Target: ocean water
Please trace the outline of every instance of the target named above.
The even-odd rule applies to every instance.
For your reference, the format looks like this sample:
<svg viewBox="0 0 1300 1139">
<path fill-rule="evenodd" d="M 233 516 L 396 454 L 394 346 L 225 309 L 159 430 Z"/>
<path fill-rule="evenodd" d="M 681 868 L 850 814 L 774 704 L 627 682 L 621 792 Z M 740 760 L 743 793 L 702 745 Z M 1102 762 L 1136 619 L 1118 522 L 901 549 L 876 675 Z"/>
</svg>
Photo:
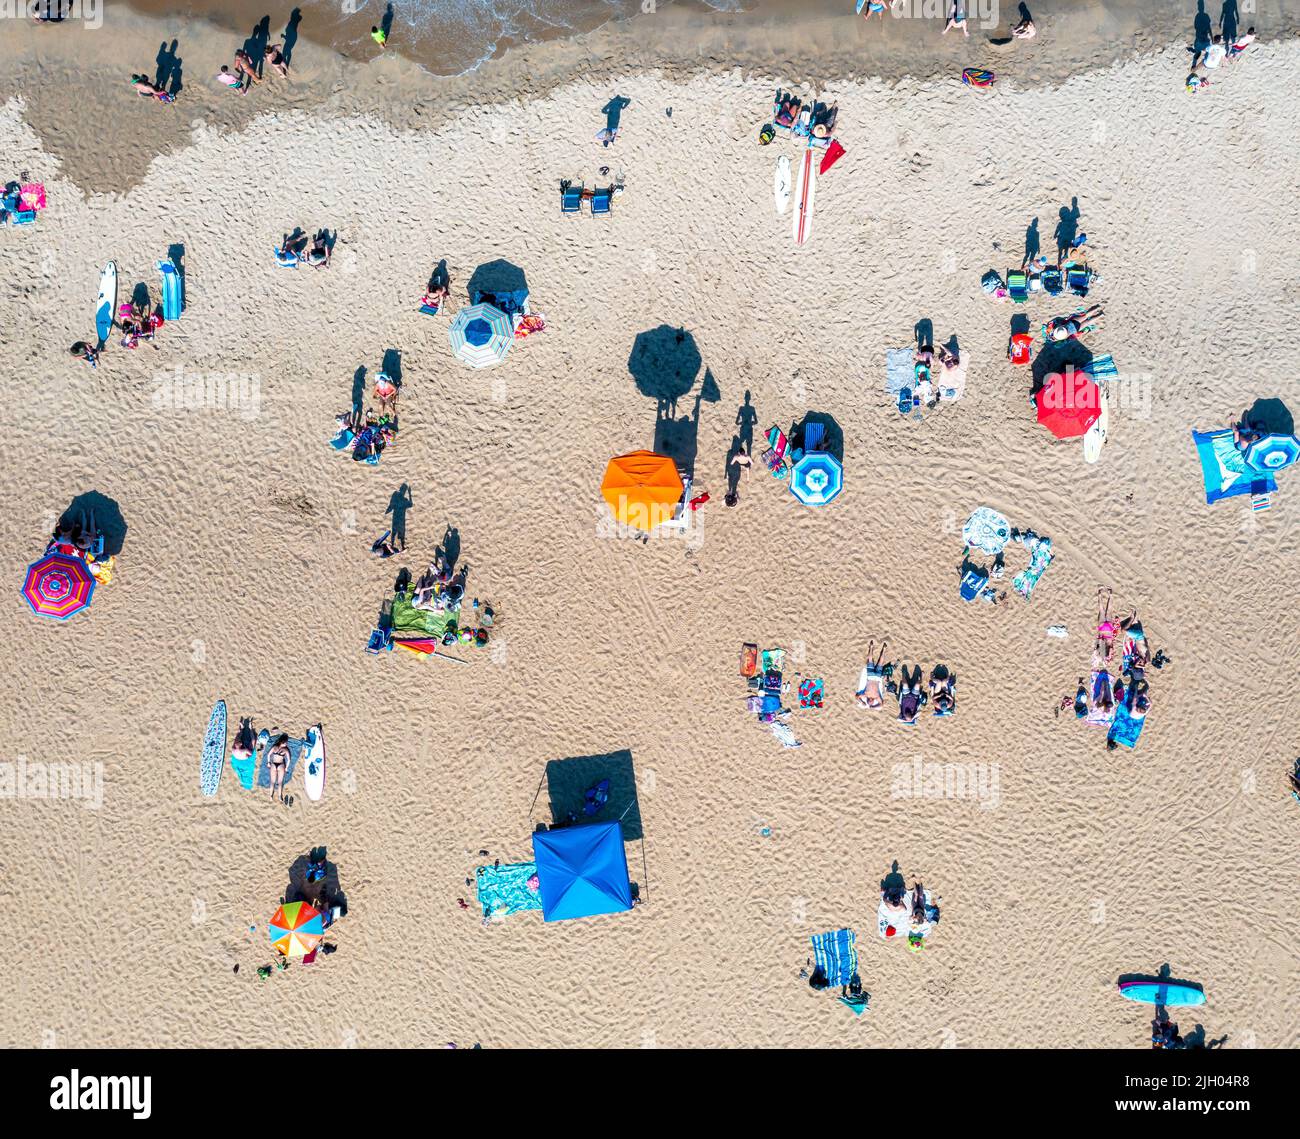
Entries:
<svg viewBox="0 0 1300 1139">
<path fill-rule="evenodd" d="M 666 7 L 672 0 L 390 0 L 338 0 L 312 7 L 340 10 L 344 16 L 356 14 L 347 24 L 350 31 L 362 17 L 369 20 L 362 32 L 380 21 L 387 7 L 393 10 L 391 45 L 441 73 L 460 73 L 472 69 L 502 51 L 519 44 L 572 36 L 592 30 L 613 19 L 653 15 L 657 7 Z M 719 11 L 742 11 L 742 0 L 698 0 L 701 5 Z"/>
</svg>

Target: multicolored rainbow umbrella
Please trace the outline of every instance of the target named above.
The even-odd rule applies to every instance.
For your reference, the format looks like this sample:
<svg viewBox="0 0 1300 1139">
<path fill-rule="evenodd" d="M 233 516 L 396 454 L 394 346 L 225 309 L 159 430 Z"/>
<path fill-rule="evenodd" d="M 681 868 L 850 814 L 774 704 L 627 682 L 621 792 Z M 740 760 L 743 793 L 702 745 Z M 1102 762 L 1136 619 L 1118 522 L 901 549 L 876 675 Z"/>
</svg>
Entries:
<svg viewBox="0 0 1300 1139">
<path fill-rule="evenodd" d="M 269 923 L 269 935 L 272 946 L 287 957 L 303 957 L 315 949 L 323 937 L 324 927 L 322 914 L 308 903 L 302 902 L 283 903 L 277 910 Z"/>
<path fill-rule="evenodd" d="M 95 580 L 86 562 L 80 558 L 58 553 L 50 553 L 28 566 L 22 593 L 35 614 L 59 620 L 65 620 L 89 605 L 94 590 Z"/>
</svg>

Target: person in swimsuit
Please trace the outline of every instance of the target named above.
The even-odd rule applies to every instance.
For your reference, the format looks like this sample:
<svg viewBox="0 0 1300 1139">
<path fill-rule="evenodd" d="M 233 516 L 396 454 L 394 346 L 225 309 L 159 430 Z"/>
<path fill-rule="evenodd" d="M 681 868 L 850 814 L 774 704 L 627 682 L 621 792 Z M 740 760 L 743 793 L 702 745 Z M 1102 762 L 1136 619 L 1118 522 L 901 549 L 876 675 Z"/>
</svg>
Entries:
<svg viewBox="0 0 1300 1139">
<path fill-rule="evenodd" d="M 304 258 L 307 262 L 315 267 L 328 267 L 330 259 L 330 249 L 327 231 L 321 230 L 314 238 L 311 245 Z"/>
<path fill-rule="evenodd" d="M 159 98 L 166 93 L 148 80 L 146 76 L 133 74 L 131 80 L 133 86 L 139 96 Z"/>
<path fill-rule="evenodd" d="M 883 23 L 883 15 L 885 8 L 883 0 L 869 0 L 864 10 L 864 19 L 869 20 L 872 14 L 879 14 Z"/>
<path fill-rule="evenodd" d="M 278 43 L 266 47 L 264 55 L 265 61 L 284 78 L 288 78 L 289 70 L 289 65 L 283 54 L 283 44 Z"/>
<path fill-rule="evenodd" d="M 1018 23 L 1011 28 L 1013 38 L 1021 38 L 1026 39 L 1033 38 L 1036 34 L 1036 28 L 1031 18 L 1027 18 Z"/>
<path fill-rule="evenodd" d="M 241 49 L 235 52 L 234 62 L 235 70 L 248 78 L 251 83 L 260 84 L 261 79 L 256 70 L 254 62 L 249 54 Z"/>
<path fill-rule="evenodd" d="M 279 792 L 280 801 L 284 803 L 283 788 L 283 783 L 290 755 L 290 750 L 288 744 L 289 737 L 283 733 L 276 738 L 267 755 L 269 771 L 271 778 L 271 795 L 273 800 Z"/>
<path fill-rule="evenodd" d="M 922 670 L 918 664 L 910 675 L 907 666 L 902 665 L 902 680 L 897 693 L 899 704 L 898 720 L 906 724 L 914 724 L 927 697 L 922 688 Z"/>
<path fill-rule="evenodd" d="M 377 376 L 373 391 L 373 396 L 378 402 L 380 415 L 396 416 L 396 404 L 399 392 L 397 384 L 386 374 L 381 372 Z"/>
<path fill-rule="evenodd" d="M 964 0 L 954 0 L 950 15 L 942 34 L 953 28 L 960 28 L 965 36 L 969 36 Z"/>
<path fill-rule="evenodd" d="M 97 367 L 98 357 L 98 352 L 84 341 L 77 341 L 71 346 L 70 351 L 71 355 L 84 360 L 93 367 Z"/>
</svg>

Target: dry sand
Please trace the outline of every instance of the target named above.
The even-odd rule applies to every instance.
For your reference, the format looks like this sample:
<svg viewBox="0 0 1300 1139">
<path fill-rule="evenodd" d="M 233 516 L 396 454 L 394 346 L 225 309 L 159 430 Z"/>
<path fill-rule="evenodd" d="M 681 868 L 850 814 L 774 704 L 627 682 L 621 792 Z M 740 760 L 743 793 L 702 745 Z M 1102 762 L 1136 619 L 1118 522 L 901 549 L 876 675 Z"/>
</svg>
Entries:
<svg viewBox="0 0 1300 1139">
<path fill-rule="evenodd" d="M 0 415 L 11 450 L 0 489 L 9 673 L 0 707 L 6 761 L 103 763 L 103 803 L 3 802 L 0 953 L 11 973 L 0 1044 L 275 1046 L 287 1015 L 316 1044 L 542 1046 L 1141 1046 L 1149 1017 L 1113 992 L 1117 975 L 1169 964 L 1211 993 L 1198 1020 L 1230 1046 L 1300 1044 L 1293 898 L 1297 806 L 1281 788 L 1292 754 L 1296 501 L 1286 480 L 1273 511 L 1253 517 L 1240 499 L 1206 507 L 1188 429 L 1225 424 L 1258 397 L 1300 398 L 1287 362 L 1297 318 L 1295 185 L 1297 44 L 1263 42 L 1203 96 L 1183 93 L 1181 44 L 1037 89 L 1010 80 L 980 95 L 949 80 L 835 83 L 846 158 L 821 181 L 813 241 L 797 249 L 771 205 L 771 150 L 754 145 L 772 88 L 798 73 L 578 78 L 533 100 L 382 117 L 348 105 L 342 65 L 304 46 L 297 95 L 271 80 L 246 100 L 207 89 L 221 52 L 190 48 L 192 96 L 169 108 L 138 101 L 121 81 L 123 37 L 160 38 L 145 24 L 106 28 L 76 67 L 49 29 L 18 28 L 16 81 L 46 81 L 0 111 L 0 154 L 48 185 L 50 205 L 35 228 L 0 230 Z M 628 749 L 633 756 L 647 841 L 629 853 L 649 903 L 626 915 L 553 925 L 523 914 L 489 929 L 455 905 L 481 847 L 508 861 L 529 857 L 530 804 L 547 761 Z M 1019 262 L 1023 229 L 1037 215 L 1045 235 L 1075 195 L 1101 271 L 1105 322 L 1091 341 L 1151 396 L 1148 409 L 1120 407 L 1098 466 L 1035 426 L 1023 376 L 1003 361 L 1010 311 L 979 292 L 980 273 Z M 692 541 L 607 538 L 597 488 L 608 456 L 654 443 L 655 407 L 628 374 L 634 337 L 663 325 L 687 329 L 722 396 L 699 410 L 697 482 L 714 492 Z M 465 667 L 361 650 L 397 566 L 367 557 L 391 492 L 411 487 L 408 564 L 418 571 L 449 523 L 460 529 L 474 592 L 503 614 L 495 646 Z M 1136 753 L 1106 753 L 1099 736 L 1052 712 L 1087 664 L 1097 586 L 1111 585 L 1176 662 L 1154 678 L 1151 719 Z M 226 779 L 215 802 L 200 799 L 195 769 L 209 709 L 218 696 L 263 727 L 324 723 L 334 766 L 325 801 L 279 807 Z M 449 260 L 458 304 L 474 266 L 502 256 L 522 267 L 549 328 L 490 373 L 464 370 L 415 301 L 437 258 Z M 846 437 L 846 492 L 827 510 L 802 509 L 777 482 L 756 473 L 734 512 L 721 508 L 723 460 L 747 389 L 763 429 L 815 409 L 835 415 Z M 15 588 L 57 511 L 92 488 L 117 502 L 128 527 L 117 579 L 66 626 L 32 619 Z M 185 245 L 187 315 L 134 353 L 112 346 L 96 372 L 69 358 L 65 345 L 88 334 L 100 265 L 114 257 L 127 290 L 176 242 Z M 964 606 L 955 590 L 962 518 L 982 502 L 1053 538 L 1058 554 L 1030 605 Z M 333 956 L 259 985 L 266 925 L 293 859 L 326 842 L 350 905 Z M 742 711 L 735 655 L 745 640 L 802 647 L 804 673 L 826 677 L 828 707 L 795 718 L 803 748 L 785 752 Z M 947 663 L 961 676 L 959 716 L 910 730 L 852 707 L 853 684 L 873 636 L 897 659 Z M 885 354 L 927 317 L 970 358 L 967 398 L 918 422 L 900 419 L 883 392 Z M 374 372 L 387 348 L 403 353 L 402 433 L 377 470 L 346 461 L 325 445 L 360 365 Z M 920 956 L 874 938 L 876 884 L 894 858 L 944 899 L 944 919 Z M 853 925 L 873 1009 L 860 1021 L 798 979 L 812 932 Z M 998 764 L 999 803 L 894 799 L 895 766 L 922 761 Z M 257 377 L 257 415 L 158 409 L 160 375 L 173 368 Z M 556 180 L 605 163 L 626 174 L 628 189 L 605 221 L 558 216 Z M 269 251 L 292 225 L 337 227 L 335 264 L 325 273 L 276 270 Z M 402 59 L 366 70 L 373 99 L 427 89 Z M 600 107 L 615 91 L 633 100 L 614 149 L 594 145 Z M 187 136 L 136 167 L 130 149 L 154 127 Z M 51 112 L 56 90 L 98 113 Z"/>
</svg>

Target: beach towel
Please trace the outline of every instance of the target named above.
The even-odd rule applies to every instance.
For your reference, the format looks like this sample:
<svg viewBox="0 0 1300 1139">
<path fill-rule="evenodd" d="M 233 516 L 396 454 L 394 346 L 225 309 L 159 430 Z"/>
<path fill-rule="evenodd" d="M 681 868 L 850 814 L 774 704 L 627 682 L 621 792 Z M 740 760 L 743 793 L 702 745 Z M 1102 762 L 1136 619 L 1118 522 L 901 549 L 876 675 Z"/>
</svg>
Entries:
<svg viewBox="0 0 1300 1139">
<path fill-rule="evenodd" d="M 819 708 L 823 707 L 824 691 L 824 681 L 820 678 L 809 678 L 801 681 L 798 691 L 800 708 Z"/>
<path fill-rule="evenodd" d="M 856 938 L 853 930 L 845 928 L 839 930 L 813 935 L 810 940 L 813 946 L 815 966 L 823 971 L 830 986 L 846 986 L 857 971 Z"/>
<path fill-rule="evenodd" d="M 243 759 L 232 754 L 229 758 L 230 767 L 243 789 L 247 791 L 253 790 L 255 778 L 259 762 L 259 752 L 256 748 L 253 754 Z"/>
<path fill-rule="evenodd" d="M 542 909 L 540 890 L 529 886 L 530 879 L 535 880 L 537 869 L 535 861 L 517 864 L 505 864 L 497 866 L 481 866 L 476 869 L 476 894 L 485 919 L 500 921 L 512 913 Z"/>
<path fill-rule="evenodd" d="M 446 632 L 448 625 L 456 621 L 456 614 L 448 611 L 439 612 L 415 608 L 411 603 L 412 592 L 397 594 L 393 600 L 391 632 L 399 636 L 407 634 L 425 634 L 440 638 Z"/>
<path fill-rule="evenodd" d="M 1083 722 L 1089 726 L 1096 727 L 1105 727 L 1109 728 L 1115 719 L 1116 713 L 1114 705 L 1108 712 L 1090 701 L 1088 714 Z M 1090 673 L 1088 689 L 1089 693 L 1096 692 L 1099 674 L 1096 670 Z"/>
<path fill-rule="evenodd" d="M 1278 490 L 1273 475 L 1249 466 L 1236 446 L 1230 428 L 1205 433 L 1193 431 L 1192 435 L 1201 464 L 1206 502 L 1213 503 L 1225 498 L 1243 494 L 1255 496 L 1270 494 Z"/>
<path fill-rule="evenodd" d="M 1013 583 L 1014 590 L 1027 601 L 1031 599 L 1032 594 L 1039 580 L 1050 564 L 1053 556 L 1050 538 L 1040 538 L 1025 543 L 1031 550 L 1031 562 L 1028 568 L 1015 576 Z"/>
<path fill-rule="evenodd" d="M 1091 376 L 1095 381 L 1104 386 L 1110 379 L 1118 377 L 1119 371 L 1111 355 L 1103 355 L 1094 358 L 1080 370 Z"/>
<path fill-rule="evenodd" d="M 533 334 L 542 332 L 546 329 L 545 317 L 541 314 L 529 314 L 521 317 L 514 330 L 515 337 L 521 339 Z"/>
<path fill-rule="evenodd" d="M 900 348 L 886 350 L 886 393 L 896 398 L 903 389 L 912 389 L 914 376 L 914 350 L 910 348 Z"/>
<path fill-rule="evenodd" d="M 35 183 L 25 183 L 20 186 L 20 200 L 24 209 L 38 211 L 46 208 L 46 191 L 43 184 Z"/>
<path fill-rule="evenodd" d="M 1113 723 L 1109 730 L 1108 737 L 1127 749 L 1134 749 L 1146 720 L 1146 714 L 1136 715 L 1122 703 L 1115 711 Z"/>
<path fill-rule="evenodd" d="M 775 721 L 770 724 L 772 735 L 787 748 L 796 748 L 801 746 L 801 742 L 795 736 L 793 732 L 787 725 Z"/>
</svg>

